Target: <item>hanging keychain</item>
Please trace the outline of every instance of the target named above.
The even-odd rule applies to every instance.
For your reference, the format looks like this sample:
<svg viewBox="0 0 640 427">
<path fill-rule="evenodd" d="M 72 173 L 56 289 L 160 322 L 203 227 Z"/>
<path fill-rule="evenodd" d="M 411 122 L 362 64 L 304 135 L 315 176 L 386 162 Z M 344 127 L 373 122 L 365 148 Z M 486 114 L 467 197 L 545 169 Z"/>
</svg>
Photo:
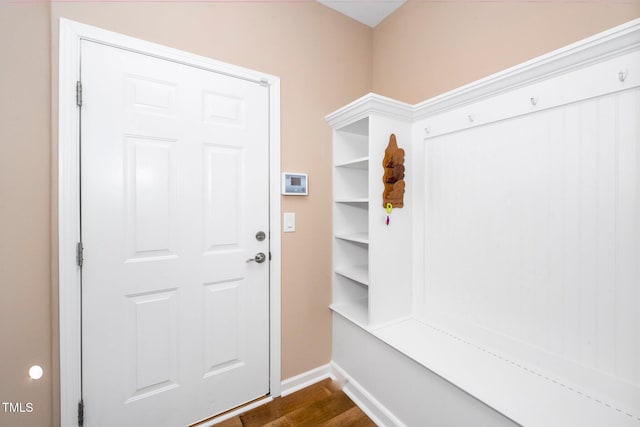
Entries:
<svg viewBox="0 0 640 427">
<path fill-rule="evenodd" d="M 387 214 L 386 219 L 386 225 L 388 226 L 390 222 L 390 215 L 392 212 L 393 207 L 392 203 L 387 203 L 386 206 L 386 210 Z"/>
</svg>

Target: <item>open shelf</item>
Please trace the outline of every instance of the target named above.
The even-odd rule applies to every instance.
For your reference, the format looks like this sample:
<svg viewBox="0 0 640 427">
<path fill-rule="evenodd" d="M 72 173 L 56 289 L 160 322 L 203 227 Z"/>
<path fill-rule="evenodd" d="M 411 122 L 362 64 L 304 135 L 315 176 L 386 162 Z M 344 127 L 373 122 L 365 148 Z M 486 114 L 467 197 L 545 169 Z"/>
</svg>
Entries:
<svg viewBox="0 0 640 427">
<path fill-rule="evenodd" d="M 368 165 L 369 143 L 369 122 L 368 118 L 364 118 L 334 131 L 334 165 L 338 165 L 350 167 L 357 167 L 363 169 Z"/>
<path fill-rule="evenodd" d="M 364 244 L 369 244 L 369 239 L 368 232 L 361 232 L 357 233 L 352 233 L 336 235 L 335 237 L 342 240 L 359 243 Z"/>
<path fill-rule="evenodd" d="M 369 285 L 369 274 L 368 265 L 359 265 L 355 266 L 349 266 L 335 269 L 335 273 L 348 278 L 364 285 L 367 286 Z"/>
<path fill-rule="evenodd" d="M 369 119 L 370 118 L 366 117 L 347 125 L 340 128 L 339 132 L 344 134 L 345 133 L 363 136 L 368 137 L 369 133 Z"/>
<path fill-rule="evenodd" d="M 369 164 L 369 157 L 368 156 L 354 159 L 344 162 L 335 165 L 335 167 L 342 167 L 359 169 L 368 170 Z"/>
<path fill-rule="evenodd" d="M 368 204 L 370 199 L 366 198 L 345 198 L 343 199 L 336 199 L 335 201 L 336 203 L 351 204 Z"/>
<path fill-rule="evenodd" d="M 333 304 L 330 309 L 365 328 L 369 319 L 368 299 L 369 293 L 369 221 L 370 141 L 369 137 L 370 123 L 368 116 L 334 129 L 333 152 L 333 195 L 334 199 L 333 220 L 334 233 L 333 252 Z"/>
<path fill-rule="evenodd" d="M 353 199 L 358 200 L 365 200 L 369 197 L 368 190 L 368 169 L 352 167 L 336 167 L 334 170 L 334 197 L 338 200 L 349 200 Z M 357 165 L 362 163 L 353 163 Z"/>
<path fill-rule="evenodd" d="M 368 298 L 362 298 L 346 303 L 337 303 L 329 305 L 331 310 L 341 315 L 352 322 L 362 327 L 366 328 L 368 325 Z"/>
</svg>

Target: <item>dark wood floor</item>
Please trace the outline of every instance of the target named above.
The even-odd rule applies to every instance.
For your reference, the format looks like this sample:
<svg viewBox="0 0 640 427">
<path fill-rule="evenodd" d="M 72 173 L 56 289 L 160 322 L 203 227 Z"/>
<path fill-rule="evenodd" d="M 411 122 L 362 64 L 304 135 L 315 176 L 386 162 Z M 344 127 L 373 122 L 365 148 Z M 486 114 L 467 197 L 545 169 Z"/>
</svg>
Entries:
<svg viewBox="0 0 640 427">
<path fill-rule="evenodd" d="M 343 426 L 368 427 L 376 425 L 348 397 L 340 388 L 339 384 L 327 379 L 284 397 L 276 398 L 271 402 L 216 425 L 220 427 L 256 427 L 260 426 L 279 427 L 298 427 L 302 426 L 317 427 L 324 426 L 339 427 Z"/>
</svg>

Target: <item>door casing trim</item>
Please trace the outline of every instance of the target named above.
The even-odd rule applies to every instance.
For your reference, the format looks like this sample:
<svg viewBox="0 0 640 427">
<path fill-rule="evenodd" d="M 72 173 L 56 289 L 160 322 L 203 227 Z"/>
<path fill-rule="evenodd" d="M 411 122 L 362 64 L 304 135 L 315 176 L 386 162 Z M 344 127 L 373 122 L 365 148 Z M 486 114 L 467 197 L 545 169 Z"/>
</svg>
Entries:
<svg viewBox="0 0 640 427">
<path fill-rule="evenodd" d="M 269 186 L 270 244 L 271 258 L 269 283 L 270 287 L 269 299 L 270 333 L 269 343 L 270 393 L 272 397 L 280 396 L 281 382 L 281 240 L 280 214 L 281 210 L 280 187 L 280 81 L 278 77 L 240 67 L 62 18 L 59 22 L 58 165 L 58 262 L 59 332 L 60 426 L 76 426 L 78 403 L 82 396 L 81 379 L 81 276 L 76 261 L 76 245 L 80 240 L 80 150 L 80 121 L 76 98 L 76 82 L 80 80 L 80 40 L 88 40 L 174 62 L 260 83 L 267 83 L 269 88 Z"/>
</svg>

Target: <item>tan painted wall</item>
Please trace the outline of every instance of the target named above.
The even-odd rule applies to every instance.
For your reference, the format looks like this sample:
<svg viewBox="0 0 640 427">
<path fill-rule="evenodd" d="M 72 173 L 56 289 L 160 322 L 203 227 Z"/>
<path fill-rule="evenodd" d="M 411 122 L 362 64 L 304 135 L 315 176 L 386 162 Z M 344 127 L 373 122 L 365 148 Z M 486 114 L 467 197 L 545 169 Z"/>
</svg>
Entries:
<svg viewBox="0 0 640 427">
<path fill-rule="evenodd" d="M 35 408 L 33 413 L 10 415 L 4 413 L 4 405 L 0 405 L 0 426 L 24 426 L 47 425 L 51 417 L 52 405 L 51 393 L 52 381 L 50 374 L 51 361 L 50 258 L 50 212 L 49 208 L 50 186 L 50 117 L 49 104 L 50 82 L 49 29 L 49 4 L 37 3 L 9 5 L 0 1 L 0 110 L 0 289 L 2 293 L 0 299 L 0 402 L 31 402 Z M 28 380 L 27 371 L 32 364 L 41 364 L 48 372 L 40 381 Z"/>
<path fill-rule="evenodd" d="M 625 22 L 640 17 L 640 0 L 468 0 L 449 0 L 427 1 L 410 0 L 375 28 L 373 37 L 374 53 L 373 78 L 374 92 L 410 103 L 416 103 L 453 89 Z"/>
<path fill-rule="evenodd" d="M 57 56 L 58 18 L 63 17 L 272 74 L 281 77 L 282 169 L 309 172 L 311 185 L 309 197 L 283 198 L 282 210 L 297 212 L 297 233 L 283 234 L 282 297 L 282 377 L 287 378 L 329 362 L 331 355 L 331 319 L 328 307 L 331 295 L 331 131 L 323 118 L 326 114 L 371 90 L 371 29 L 315 2 L 242 3 L 224 2 L 117 2 L 95 3 L 67 2 L 36 2 L 14 3 L 0 2 L 0 52 L 2 56 L 0 110 L 2 119 L 0 147 L 0 253 L 1 257 L 0 280 L 4 297 L 0 299 L 0 401 L 34 402 L 34 414 L 7 416 L 0 405 L 0 425 L 48 426 L 56 423 L 58 417 L 57 340 L 56 225 L 56 141 L 49 122 L 56 123 L 57 83 Z M 42 364 L 47 373 L 39 383 L 26 381 L 26 369 L 34 362 Z"/>
</svg>

